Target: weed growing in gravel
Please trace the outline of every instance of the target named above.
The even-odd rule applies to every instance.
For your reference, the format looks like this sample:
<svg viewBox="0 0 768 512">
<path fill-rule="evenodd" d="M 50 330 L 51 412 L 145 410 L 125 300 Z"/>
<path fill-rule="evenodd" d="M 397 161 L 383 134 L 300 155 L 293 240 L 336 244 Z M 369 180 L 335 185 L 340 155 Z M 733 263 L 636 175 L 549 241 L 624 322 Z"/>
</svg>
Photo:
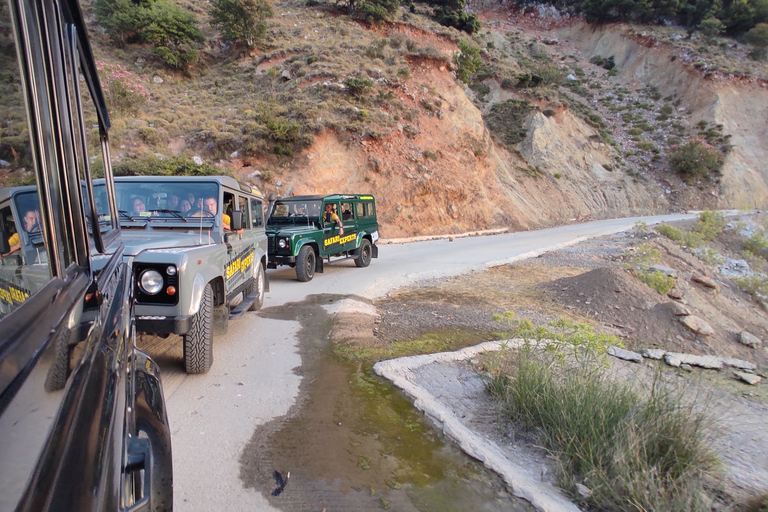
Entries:
<svg viewBox="0 0 768 512">
<path fill-rule="evenodd" d="M 488 367 L 491 375 L 486 385 L 490 393 L 499 401 L 506 416 L 538 434 L 539 440 L 557 461 L 559 484 L 586 508 L 604 510 L 626 510 L 629 503 L 637 510 L 694 511 L 707 510 L 706 479 L 715 469 L 716 460 L 708 446 L 709 434 L 707 421 L 682 394 L 665 384 L 657 373 L 647 394 L 639 395 L 628 384 L 616 380 L 602 368 L 599 359 L 584 357 L 578 360 L 563 355 L 564 344 L 553 350 L 551 344 L 535 343 L 549 339 L 551 329 L 534 327 L 530 322 L 516 320 L 512 314 L 506 320 L 515 322 L 517 332 L 525 334 L 526 342 L 518 348 L 503 350 Z M 576 484 L 585 485 L 591 492 L 587 498 L 577 492 Z"/>
<path fill-rule="evenodd" d="M 655 271 L 637 274 L 639 279 L 651 288 L 665 295 L 676 285 L 676 279 L 672 277 L 668 276 L 657 270 Z"/>
</svg>

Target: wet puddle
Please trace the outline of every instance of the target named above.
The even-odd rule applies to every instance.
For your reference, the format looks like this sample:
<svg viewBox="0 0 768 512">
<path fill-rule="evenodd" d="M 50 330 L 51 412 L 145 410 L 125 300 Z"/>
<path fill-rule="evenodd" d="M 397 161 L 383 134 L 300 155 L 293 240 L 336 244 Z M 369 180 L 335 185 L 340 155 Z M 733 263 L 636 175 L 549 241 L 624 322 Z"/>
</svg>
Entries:
<svg viewBox="0 0 768 512">
<path fill-rule="evenodd" d="M 296 370 L 303 376 L 299 399 L 286 416 L 258 427 L 241 457 L 241 478 L 245 486 L 261 492 L 273 506 L 285 511 L 391 510 L 402 511 L 531 511 L 530 505 L 509 494 L 500 478 L 484 469 L 481 464 L 465 455 L 451 443 L 443 443 L 441 434 L 395 388 L 366 369 L 339 359 L 334 355 L 328 336 L 333 322 L 323 306 L 344 299 L 341 295 L 309 296 L 306 301 L 263 310 L 261 315 L 270 318 L 299 321 L 302 325 L 299 335 L 302 366 Z"/>
</svg>

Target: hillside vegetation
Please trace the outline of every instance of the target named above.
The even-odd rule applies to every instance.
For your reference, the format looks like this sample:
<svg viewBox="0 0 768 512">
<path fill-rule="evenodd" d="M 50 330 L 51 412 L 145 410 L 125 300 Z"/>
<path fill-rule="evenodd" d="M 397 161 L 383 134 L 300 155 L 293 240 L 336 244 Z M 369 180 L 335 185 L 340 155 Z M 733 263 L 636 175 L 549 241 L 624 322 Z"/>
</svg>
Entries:
<svg viewBox="0 0 768 512">
<path fill-rule="evenodd" d="M 344 2 L 243 0 L 204 2 L 189 0 L 99 0 L 84 7 L 112 116 L 112 151 L 116 173 L 156 174 L 227 172 L 279 195 L 336 191 L 376 193 L 385 238 L 496 228 L 524 229 L 584 219 L 679 209 L 764 206 L 768 198 L 765 127 L 768 123 L 765 63 L 747 57 L 760 48 L 707 32 L 660 26 L 588 25 L 580 18 L 584 3 L 550 8 L 503 8 L 493 3 L 472 3 L 463 11 L 463 3 Z M 31 179 L 24 160 L 8 149 L 15 135 L 6 122 L 1 136 L 0 158 L 7 162 L 2 181 L 17 184 Z M 737 31 L 723 14 L 725 30 L 740 36 L 759 26 L 761 3 L 747 3 L 754 15 Z M 671 17 L 690 28 L 698 26 L 678 13 Z M 232 21 L 249 18 L 255 22 L 245 27 L 232 26 Z M 659 16 L 631 16 L 634 21 L 656 21 Z"/>
</svg>

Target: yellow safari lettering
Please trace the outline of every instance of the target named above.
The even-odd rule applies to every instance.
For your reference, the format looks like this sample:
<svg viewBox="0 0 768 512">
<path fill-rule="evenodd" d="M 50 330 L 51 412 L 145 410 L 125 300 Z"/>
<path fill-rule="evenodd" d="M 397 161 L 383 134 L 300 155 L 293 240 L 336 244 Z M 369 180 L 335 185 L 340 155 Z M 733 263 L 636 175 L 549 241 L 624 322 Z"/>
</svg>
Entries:
<svg viewBox="0 0 768 512">
<path fill-rule="evenodd" d="M 15 303 L 19 304 L 25 302 L 29 297 L 29 293 L 18 289 L 12 286 L 6 288 L 4 287 L 0 288 L 0 299 L 6 302 L 11 304 Z"/>
<path fill-rule="evenodd" d="M 254 253 L 250 253 L 246 258 L 239 257 L 228 264 L 226 268 L 225 275 L 227 280 L 231 278 L 236 274 L 245 270 L 251 266 L 254 258 Z"/>
<path fill-rule="evenodd" d="M 357 234 L 351 234 L 343 237 L 337 236 L 339 235 L 324 240 L 324 246 L 332 245 L 337 243 L 341 244 L 345 244 L 352 241 L 356 239 Z"/>
</svg>

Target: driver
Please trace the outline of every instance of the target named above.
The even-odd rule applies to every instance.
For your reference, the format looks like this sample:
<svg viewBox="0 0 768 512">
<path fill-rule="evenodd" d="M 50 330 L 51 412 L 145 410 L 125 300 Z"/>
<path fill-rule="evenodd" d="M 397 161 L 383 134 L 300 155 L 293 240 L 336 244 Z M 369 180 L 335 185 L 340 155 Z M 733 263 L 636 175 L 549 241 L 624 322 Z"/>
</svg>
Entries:
<svg viewBox="0 0 768 512">
<path fill-rule="evenodd" d="M 340 229 L 339 234 L 342 235 L 344 234 L 344 229 L 341 221 L 337 214 L 333 210 L 332 204 L 328 203 L 325 206 L 325 213 L 324 217 L 326 222 L 334 222 L 338 225 Z"/>
<path fill-rule="evenodd" d="M 36 233 L 40 232 L 39 213 L 35 210 L 28 210 L 23 217 L 24 229 L 27 233 Z M 8 252 L 2 255 L 8 255 L 20 249 L 21 243 L 19 233 L 15 233 L 9 238 L 8 243 L 10 247 Z"/>
</svg>

